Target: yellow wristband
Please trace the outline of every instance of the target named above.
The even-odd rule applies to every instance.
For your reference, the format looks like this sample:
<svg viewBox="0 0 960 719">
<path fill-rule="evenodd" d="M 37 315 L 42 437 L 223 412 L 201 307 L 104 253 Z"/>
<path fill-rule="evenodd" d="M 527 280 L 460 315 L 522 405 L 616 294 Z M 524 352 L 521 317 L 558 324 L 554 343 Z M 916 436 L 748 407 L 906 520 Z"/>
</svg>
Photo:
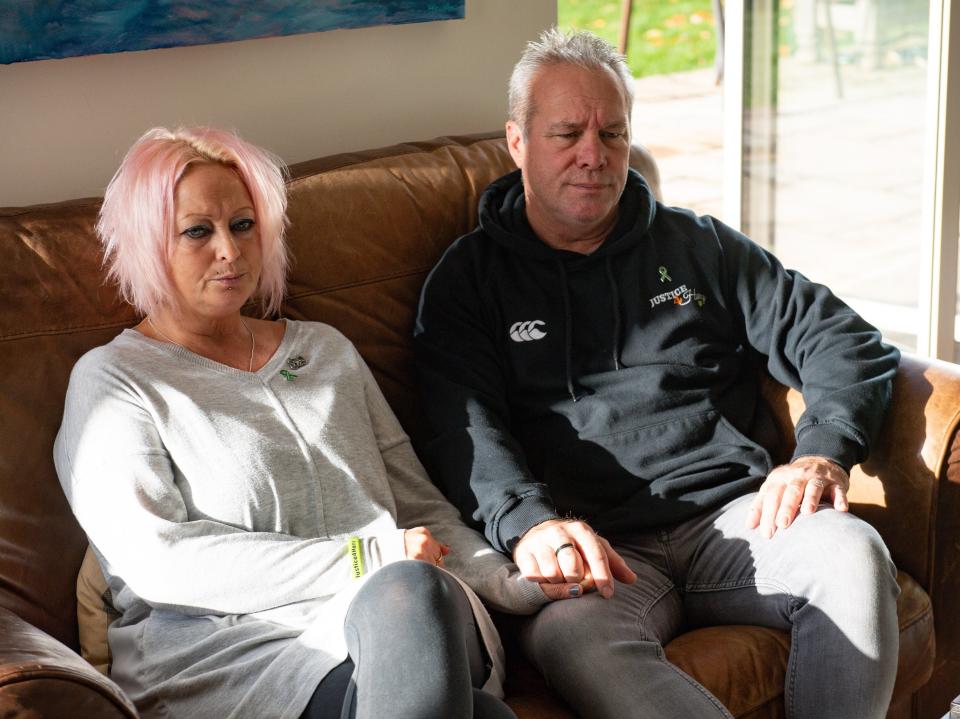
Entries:
<svg viewBox="0 0 960 719">
<path fill-rule="evenodd" d="M 349 539 L 349 551 L 352 569 L 352 574 L 354 579 L 360 578 L 365 572 L 363 556 L 363 541 L 360 537 L 352 536 Z"/>
</svg>

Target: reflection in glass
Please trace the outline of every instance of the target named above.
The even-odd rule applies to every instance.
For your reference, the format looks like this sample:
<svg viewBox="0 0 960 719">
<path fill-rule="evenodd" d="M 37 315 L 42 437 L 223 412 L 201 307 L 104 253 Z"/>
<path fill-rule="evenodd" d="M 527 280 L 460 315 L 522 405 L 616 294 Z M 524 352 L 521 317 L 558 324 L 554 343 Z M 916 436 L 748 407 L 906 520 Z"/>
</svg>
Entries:
<svg viewBox="0 0 960 719">
<path fill-rule="evenodd" d="M 888 341 L 915 350 L 920 256 L 922 168 L 929 6 L 926 0 L 760 0 L 747 4 L 747 77 L 744 106 L 744 232 L 769 248 L 787 265 L 830 287 L 883 332 Z"/>
</svg>

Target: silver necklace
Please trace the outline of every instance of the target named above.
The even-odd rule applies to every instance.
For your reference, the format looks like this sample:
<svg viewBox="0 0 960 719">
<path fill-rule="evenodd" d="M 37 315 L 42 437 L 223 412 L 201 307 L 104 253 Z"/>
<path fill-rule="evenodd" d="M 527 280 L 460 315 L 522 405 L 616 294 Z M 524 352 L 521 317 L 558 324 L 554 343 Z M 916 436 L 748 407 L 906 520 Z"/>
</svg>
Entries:
<svg viewBox="0 0 960 719">
<path fill-rule="evenodd" d="M 252 372 L 253 362 L 255 351 L 255 336 L 241 316 L 240 321 L 250 338 L 251 346 L 248 364 L 248 372 Z M 153 329 L 158 334 L 168 342 L 176 345 L 182 348 L 192 352 L 189 348 L 182 344 L 173 340 L 157 327 L 157 326 L 148 315 L 147 321 Z"/>
</svg>

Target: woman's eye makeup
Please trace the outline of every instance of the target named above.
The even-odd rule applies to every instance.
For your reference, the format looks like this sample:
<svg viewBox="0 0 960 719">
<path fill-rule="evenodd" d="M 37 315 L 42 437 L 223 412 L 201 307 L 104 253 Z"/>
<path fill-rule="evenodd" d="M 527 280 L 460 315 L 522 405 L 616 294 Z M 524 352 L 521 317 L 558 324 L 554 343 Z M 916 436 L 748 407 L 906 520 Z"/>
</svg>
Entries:
<svg viewBox="0 0 960 719">
<path fill-rule="evenodd" d="M 184 230 L 181 234 L 192 239 L 200 239 L 205 237 L 210 234 L 210 228 L 204 225 L 194 225 Z"/>
<path fill-rule="evenodd" d="M 188 227 L 181 231 L 181 235 L 193 239 L 204 239 L 213 234 L 213 228 L 205 224 L 199 224 Z M 250 231 L 255 225 L 255 220 L 251 218 L 241 218 L 230 223 L 230 231 L 234 233 L 245 233 Z"/>
</svg>

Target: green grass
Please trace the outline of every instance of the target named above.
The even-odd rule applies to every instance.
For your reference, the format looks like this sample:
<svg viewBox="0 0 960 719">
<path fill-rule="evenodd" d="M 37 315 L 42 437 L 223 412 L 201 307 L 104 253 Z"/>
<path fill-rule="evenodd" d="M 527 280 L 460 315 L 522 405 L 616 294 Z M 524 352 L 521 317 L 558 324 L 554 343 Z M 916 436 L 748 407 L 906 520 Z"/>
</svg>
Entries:
<svg viewBox="0 0 960 719">
<path fill-rule="evenodd" d="M 698 69 L 712 66 L 716 47 L 715 25 L 711 0 L 634 0 L 627 59 L 632 72 L 637 77 Z M 566 31 L 573 28 L 592 31 L 617 46 L 619 38 L 621 5 L 620 1 L 588 0 L 558 0 L 558 25 Z"/>
</svg>

